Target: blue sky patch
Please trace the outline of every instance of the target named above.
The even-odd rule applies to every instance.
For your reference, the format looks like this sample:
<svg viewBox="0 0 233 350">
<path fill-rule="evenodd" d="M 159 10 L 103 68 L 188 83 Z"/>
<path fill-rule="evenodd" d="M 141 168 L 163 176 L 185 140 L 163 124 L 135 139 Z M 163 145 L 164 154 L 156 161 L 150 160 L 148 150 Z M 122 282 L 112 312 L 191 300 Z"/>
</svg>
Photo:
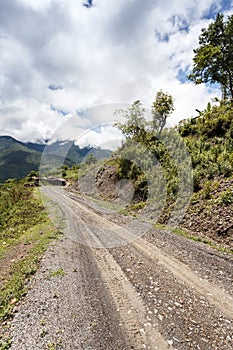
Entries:
<svg viewBox="0 0 233 350">
<path fill-rule="evenodd" d="M 189 30 L 189 24 L 187 20 L 181 15 L 177 14 L 175 14 L 169 18 L 169 22 L 171 22 L 173 27 L 177 28 L 179 32 L 180 31 L 183 31 L 188 32 Z"/>
<path fill-rule="evenodd" d="M 215 19 L 218 12 L 219 12 L 218 9 L 217 9 L 215 4 L 212 4 L 210 8 L 204 13 L 203 18 L 204 19 Z"/>
<path fill-rule="evenodd" d="M 204 15 L 203 18 L 206 19 L 211 19 L 215 20 L 217 15 L 219 12 L 222 13 L 231 9 L 232 9 L 233 3 L 233 1 L 226 0 L 222 0 L 220 10 L 217 8 L 215 4 L 212 4 L 208 10 Z"/>
<path fill-rule="evenodd" d="M 87 0 L 87 2 L 82 4 L 84 5 L 83 6 L 87 8 L 91 8 L 93 5 L 93 0 Z"/>
<path fill-rule="evenodd" d="M 50 108 L 52 110 L 63 116 L 65 116 L 69 114 L 69 112 L 67 112 L 61 109 L 54 107 L 56 106 L 51 105 Z"/>
<path fill-rule="evenodd" d="M 156 31 L 155 34 L 156 38 L 161 42 L 169 42 L 169 34 L 167 33 L 161 33 Z"/>
<path fill-rule="evenodd" d="M 205 83 L 205 84 L 207 88 L 209 93 L 210 93 L 215 90 L 219 90 L 221 87 L 222 86 L 218 83 L 212 83 L 209 82 Z"/>
<path fill-rule="evenodd" d="M 98 126 L 92 129 L 95 131 L 95 132 L 100 134 L 101 133 L 103 128 L 101 127 L 103 126 Z"/>
<path fill-rule="evenodd" d="M 232 9 L 233 4 L 232 0 L 228 1 L 230 0 L 222 0 L 221 3 L 221 12 L 227 11 L 231 9 Z"/>
<path fill-rule="evenodd" d="M 51 84 L 48 86 L 48 90 L 49 89 L 53 91 L 61 90 L 64 88 L 62 86 L 53 84 Z"/>
<path fill-rule="evenodd" d="M 84 119 L 88 118 L 87 112 L 86 109 L 81 108 L 77 110 L 76 111 L 77 116 Z"/>
<path fill-rule="evenodd" d="M 176 78 L 182 83 L 184 83 L 188 80 L 187 77 L 188 73 L 187 70 L 182 70 L 181 67 L 178 71 L 177 76 L 176 74 Z"/>
</svg>

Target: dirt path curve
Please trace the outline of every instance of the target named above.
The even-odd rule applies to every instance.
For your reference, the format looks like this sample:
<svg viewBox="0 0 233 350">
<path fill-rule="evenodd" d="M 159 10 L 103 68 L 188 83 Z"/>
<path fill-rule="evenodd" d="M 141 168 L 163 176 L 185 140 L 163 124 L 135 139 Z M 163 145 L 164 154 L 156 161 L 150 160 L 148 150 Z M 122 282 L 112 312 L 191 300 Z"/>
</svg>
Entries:
<svg viewBox="0 0 233 350">
<path fill-rule="evenodd" d="M 114 223 L 110 215 L 99 208 L 93 210 L 84 202 L 74 198 L 57 188 L 46 188 L 47 195 L 59 204 L 66 219 L 65 232 L 72 240 L 65 237 L 46 253 L 42 266 L 31 285 L 30 291 L 18 309 L 12 325 L 13 349 L 17 350 L 64 349 L 162 349 L 186 350 L 191 349 L 232 349 L 232 299 L 230 287 L 232 282 L 232 259 L 225 255 L 221 260 L 221 268 L 227 270 L 227 277 L 219 282 L 214 271 L 210 282 L 187 262 L 182 262 L 179 257 L 154 244 L 151 234 L 138 238 L 137 229 L 145 229 L 139 221 L 130 226 L 124 219 L 114 217 Z M 196 265 L 204 263 L 212 265 L 212 259 L 202 259 Z M 186 239 L 186 252 L 193 245 Z M 176 236 L 172 235 L 169 241 L 176 240 Z M 208 256 L 208 248 L 204 254 Z M 110 247 L 105 245 L 110 242 Z"/>
</svg>

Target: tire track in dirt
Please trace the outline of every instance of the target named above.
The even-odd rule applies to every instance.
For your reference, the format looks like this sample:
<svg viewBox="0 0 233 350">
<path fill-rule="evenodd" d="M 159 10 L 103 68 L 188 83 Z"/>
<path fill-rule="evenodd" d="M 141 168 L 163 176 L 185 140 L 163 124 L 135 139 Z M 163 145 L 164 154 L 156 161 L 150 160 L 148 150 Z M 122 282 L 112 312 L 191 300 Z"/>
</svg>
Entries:
<svg viewBox="0 0 233 350">
<path fill-rule="evenodd" d="M 121 268 L 106 248 L 99 249 L 88 247 L 89 253 L 95 258 L 98 268 L 101 272 L 103 277 L 103 282 L 107 288 L 115 303 L 125 332 L 129 339 L 129 342 L 133 344 L 133 349 L 140 350 L 144 348 L 152 350 L 172 350 L 172 346 L 167 343 L 157 328 L 157 324 L 151 323 L 148 319 L 145 305 L 130 282 Z M 60 201 L 63 197 L 63 203 L 62 208 L 66 213 L 68 218 L 72 218 L 72 224 L 74 229 L 79 231 L 79 238 L 82 238 L 84 242 L 88 242 L 91 238 L 92 242 L 95 242 L 95 246 L 102 246 L 101 239 L 93 231 L 93 226 L 105 229 L 112 229 L 112 222 L 102 218 L 97 214 L 92 212 L 84 206 L 65 196 L 58 198 L 54 193 L 48 192 Z M 87 226 L 91 224 L 91 229 Z"/>
<path fill-rule="evenodd" d="M 209 282 L 201 278 L 186 265 L 174 258 L 169 257 L 164 254 L 154 245 L 140 238 L 137 242 L 133 242 L 133 246 L 139 251 L 148 256 L 151 260 L 155 260 L 162 264 L 166 268 L 176 276 L 179 280 L 183 281 L 186 285 L 190 287 L 199 293 L 205 295 L 209 302 L 213 305 L 220 310 L 223 315 L 231 319 L 233 318 L 233 310 L 232 312 L 233 298 L 217 286 L 209 283 Z"/>
<path fill-rule="evenodd" d="M 211 307 L 214 317 L 221 317 L 214 313 L 214 309 L 219 310 L 220 314 L 232 320 L 232 297 L 227 293 L 213 283 L 201 277 L 184 263 L 174 257 L 169 256 L 168 253 L 164 253 L 160 248 L 135 234 L 139 227 L 136 220 L 130 231 L 126 225 L 121 225 L 114 223 L 102 216 L 96 210 L 93 214 L 92 208 L 86 206 L 85 203 L 69 198 L 64 194 L 63 198 L 59 193 L 59 197 L 55 200 L 62 202 L 63 208 L 68 211 L 68 223 L 82 238 L 84 243 L 90 246 L 90 242 L 96 247 L 101 247 L 105 245 L 102 241 L 104 231 L 108 231 L 112 234 L 117 235 L 118 241 L 122 241 L 122 245 L 127 245 L 130 255 L 134 251 L 145 260 L 146 266 L 150 267 L 155 271 L 160 266 L 169 271 L 174 278 L 174 283 L 184 289 L 186 285 L 187 288 L 201 298 L 205 297 L 214 308 Z M 107 288 L 119 310 L 119 316 L 123 323 L 125 331 L 129 338 L 135 341 L 135 348 L 141 350 L 143 345 L 151 350 L 156 349 L 172 349 L 172 345 L 170 341 L 166 341 L 158 330 L 157 319 L 148 317 L 148 306 L 145 298 L 138 294 L 134 284 L 128 276 L 128 272 L 126 273 L 124 265 L 118 257 L 113 255 L 111 250 L 105 248 L 97 249 L 89 246 L 96 260 L 98 267 L 101 272 Z"/>
<path fill-rule="evenodd" d="M 173 349 L 167 343 L 162 336 L 156 329 L 156 324 L 152 325 L 147 319 L 146 310 L 142 300 L 137 294 L 135 290 L 120 267 L 116 262 L 107 249 L 102 248 L 100 249 L 94 249 L 89 247 L 97 263 L 110 294 L 112 297 L 119 311 L 119 316 L 125 328 L 126 333 L 130 339 L 130 341 L 134 343 L 135 349 L 141 350 L 141 349 L 145 348 L 153 350 L 164 350 Z M 76 213 L 72 213 L 79 221 L 79 225 L 78 229 L 82 231 L 83 238 L 89 240 L 91 236 L 96 246 L 101 246 L 101 240 L 86 226 L 88 221 L 90 225 L 90 218 L 85 218 Z M 111 223 L 107 221 L 108 227 L 111 227 Z M 86 207 L 84 211 L 87 213 Z M 91 214 L 89 210 L 87 214 Z M 95 219 L 100 218 L 96 216 Z M 103 223 L 101 219 L 101 224 Z"/>
<path fill-rule="evenodd" d="M 205 296 L 198 293 L 193 289 L 189 288 L 175 277 L 171 272 L 162 265 L 151 259 L 131 245 L 120 248 L 118 247 L 111 249 L 112 254 L 127 276 L 146 305 L 148 314 L 153 322 L 154 320 L 159 323 L 159 329 L 169 342 L 169 344 L 173 342 L 174 349 L 185 350 L 201 350 L 210 350 L 228 350 L 232 349 L 232 330 L 231 321 L 223 316 L 221 312 L 216 308 L 210 304 Z"/>
<path fill-rule="evenodd" d="M 220 310 L 223 315 L 231 319 L 233 318 L 233 313 L 232 308 L 233 302 L 233 298 L 219 287 L 201 278 L 185 264 L 174 258 L 162 253 L 161 248 L 157 248 L 155 245 L 150 243 L 143 238 L 139 238 L 133 233 L 123 227 L 111 222 L 90 210 L 82 204 L 75 202 L 73 198 L 68 198 L 69 201 L 76 205 L 83 214 L 88 216 L 88 220 L 86 220 L 86 224 L 93 222 L 93 225 L 99 226 L 102 228 L 110 229 L 120 237 L 125 242 L 129 242 L 139 251 L 151 259 L 159 262 L 175 276 L 189 287 L 190 287 L 199 293 L 205 295 L 209 302 Z"/>
<path fill-rule="evenodd" d="M 78 208 L 80 217 L 85 218 L 85 222 L 83 224 L 83 229 L 87 230 L 87 225 L 92 223 L 93 227 L 98 227 L 103 230 L 110 230 L 118 235 L 119 239 L 126 243 L 130 242 L 133 246 L 151 259 L 157 261 L 163 265 L 179 279 L 189 287 L 194 288 L 199 294 L 204 294 L 210 303 L 220 310 L 223 315 L 229 318 L 233 317 L 232 307 L 233 301 L 232 297 L 217 286 L 201 278 L 185 264 L 172 257 L 168 256 L 161 251 L 161 249 L 142 238 L 138 238 L 134 233 L 129 231 L 128 229 L 111 222 L 89 209 L 83 204 L 76 202 L 74 198 L 70 198 L 64 192 L 63 197 L 74 210 Z M 98 237 L 98 230 L 96 230 L 96 237 L 90 229 L 89 234 L 98 246 L 98 242 L 102 240 Z"/>
<path fill-rule="evenodd" d="M 140 350 L 144 348 L 152 350 L 172 350 L 172 346 L 169 346 L 167 342 L 156 328 L 157 324 L 151 324 L 148 320 L 145 306 L 142 300 L 137 294 L 134 288 L 120 267 L 107 249 L 103 248 L 99 249 L 88 247 L 88 252 L 95 260 L 102 275 L 104 284 L 115 303 L 126 334 L 130 343 L 134 344 L 133 349 Z M 98 234 L 106 229 L 112 229 L 114 224 L 95 213 L 93 213 L 83 205 L 78 203 L 64 195 L 58 195 L 51 189 L 47 192 L 60 202 L 63 198 L 62 208 L 66 213 L 68 220 L 68 226 L 73 225 L 73 230 L 79 233 L 79 241 L 82 237 L 84 243 L 91 241 L 97 247 L 103 245 Z M 89 228 L 91 224 L 92 230 Z M 97 230 L 93 230 L 94 226 Z"/>
<path fill-rule="evenodd" d="M 131 339 L 134 339 L 135 345 L 137 349 L 147 348 L 153 350 L 163 350 L 172 349 L 165 340 L 156 328 L 159 326 L 154 323 L 153 325 L 148 318 L 144 304 L 142 300 L 137 294 L 134 288 L 120 267 L 108 251 L 99 250 L 94 253 L 98 260 L 99 266 L 102 272 L 103 276 L 107 283 L 111 294 L 115 302 L 119 309 L 120 315 L 127 331 L 127 333 L 131 335 Z"/>
</svg>

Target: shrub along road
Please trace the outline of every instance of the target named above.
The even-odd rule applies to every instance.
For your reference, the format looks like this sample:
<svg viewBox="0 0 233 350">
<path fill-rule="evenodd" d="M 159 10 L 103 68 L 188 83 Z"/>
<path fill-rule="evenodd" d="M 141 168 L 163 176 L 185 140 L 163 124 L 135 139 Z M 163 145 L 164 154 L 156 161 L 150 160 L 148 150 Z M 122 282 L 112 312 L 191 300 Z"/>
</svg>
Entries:
<svg viewBox="0 0 233 350">
<path fill-rule="evenodd" d="M 65 349 L 117 349 L 160 349 L 199 350 L 215 349 L 224 350 L 232 348 L 232 320 L 233 316 L 232 307 L 233 298 L 232 283 L 232 257 L 226 253 L 221 253 L 203 244 L 194 242 L 166 231 L 161 231 L 145 225 L 136 219 L 132 220 L 84 199 L 79 198 L 59 188 L 45 188 L 46 195 L 60 206 L 65 235 L 54 243 L 46 253 L 41 263 L 41 267 L 30 284 L 29 292 L 20 304 L 15 307 L 15 315 L 11 328 L 12 344 L 11 348 L 16 350 Z M 138 235 L 142 229 L 145 235 Z"/>
</svg>

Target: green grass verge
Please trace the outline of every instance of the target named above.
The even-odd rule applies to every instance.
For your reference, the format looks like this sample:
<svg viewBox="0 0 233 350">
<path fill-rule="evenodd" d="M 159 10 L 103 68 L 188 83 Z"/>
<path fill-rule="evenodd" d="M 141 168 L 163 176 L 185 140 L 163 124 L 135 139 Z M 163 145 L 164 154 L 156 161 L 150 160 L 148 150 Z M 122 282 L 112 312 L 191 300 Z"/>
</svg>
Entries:
<svg viewBox="0 0 233 350">
<path fill-rule="evenodd" d="M 0 291 L 0 324 L 8 318 L 12 316 L 12 311 L 15 304 L 20 298 L 26 294 L 27 290 L 27 283 L 29 279 L 36 271 L 39 265 L 42 254 L 46 249 L 48 245 L 54 238 L 58 237 L 58 234 L 50 224 L 45 222 L 34 227 L 30 234 L 30 239 L 33 243 L 32 248 L 24 258 L 12 265 L 10 270 L 9 277 L 6 283 L 5 283 Z"/>
<path fill-rule="evenodd" d="M 42 204 L 39 189 L 25 188 L 24 183 L 19 181 L 12 181 L 0 187 L 0 197 L 1 201 L 0 210 L 0 262 L 1 266 L 7 265 L 7 272 L 2 283 L 0 290 L 0 350 L 7 350 L 10 346 L 11 340 L 8 336 L 8 321 L 13 315 L 13 309 L 18 301 L 27 293 L 28 283 L 31 277 L 37 270 L 43 254 L 51 241 L 59 237 L 59 232 L 52 224 L 47 215 L 47 213 Z M 12 261 L 12 254 L 15 250 L 15 259 Z"/>
</svg>

